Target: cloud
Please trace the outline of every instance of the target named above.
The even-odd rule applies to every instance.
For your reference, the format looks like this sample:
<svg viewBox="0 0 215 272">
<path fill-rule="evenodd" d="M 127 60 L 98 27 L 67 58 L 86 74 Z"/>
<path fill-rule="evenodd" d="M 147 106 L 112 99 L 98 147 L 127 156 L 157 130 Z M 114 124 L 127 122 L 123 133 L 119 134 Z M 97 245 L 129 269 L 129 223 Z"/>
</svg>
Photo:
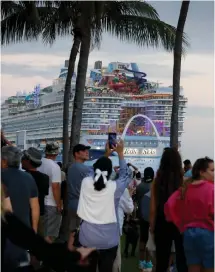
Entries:
<svg viewBox="0 0 215 272">
<path fill-rule="evenodd" d="M 53 54 L 54 55 L 48 55 L 40 53 L 41 54 L 35 53 L 36 54 L 31 54 L 25 53 L 27 54 L 16 54 L 15 56 L 12 54 L 4 54 L 1 56 L 1 60 L 3 64 L 18 65 L 22 65 L 34 68 L 46 69 L 50 66 L 60 67 L 59 66 L 59 64 L 64 62 L 65 57 L 61 57 Z"/>
<path fill-rule="evenodd" d="M 38 66 L 34 67 L 30 65 L 20 65 L 16 64 L 12 65 L 13 64 L 7 65 L 9 64 L 2 63 L 1 69 L 1 73 L 3 77 L 5 73 L 7 75 L 12 75 L 16 77 L 23 77 L 24 74 L 26 78 L 27 77 L 34 77 L 35 75 L 39 75 L 43 78 L 46 78 L 52 81 L 54 77 L 55 74 L 57 78 L 57 75 L 59 75 L 59 66 L 55 65 L 51 66 L 46 66 L 42 67 Z"/>
<path fill-rule="evenodd" d="M 203 118 L 214 118 L 214 109 L 213 107 L 199 106 L 191 106 L 193 105 L 189 106 L 189 104 L 186 110 L 186 118 L 200 117 Z"/>
<path fill-rule="evenodd" d="M 189 159 L 194 163 L 197 158 L 208 156 L 214 159 L 214 119 L 213 117 L 209 118 L 210 117 L 206 118 L 197 117 L 193 116 L 193 117 L 188 118 L 185 120 L 184 127 L 184 132 L 182 138 L 182 145 L 181 152 L 183 159 Z"/>
<path fill-rule="evenodd" d="M 1 85 L 2 95 L 5 96 L 9 97 L 7 96 L 15 95 L 17 91 L 23 91 L 32 92 L 35 85 L 40 84 L 42 88 L 47 86 L 51 85 L 52 82 L 44 77 L 38 76 L 36 75 L 32 77 L 27 77 L 23 75 L 22 77 L 18 76 L 14 76 L 9 74 L 5 74 L 1 76 L 1 80 L 2 86 Z"/>
<path fill-rule="evenodd" d="M 187 35 L 191 46 L 187 53 L 193 52 L 196 53 L 213 54 L 214 50 L 214 1 L 191 1 L 190 4 L 186 22 L 185 27 L 185 32 Z M 151 3 L 153 7 L 157 10 L 159 14 L 161 19 L 168 23 L 174 25 L 172 26 L 177 26 L 177 23 L 181 6 L 181 1 L 152 1 Z"/>
<path fill-rule="evenodd" d="M 64 62 L 64 58 L 57 58 L 53 61 L 54 56 L 51 55 L 45 56 L 37 54 L 35 56 L 33 55 L 30 62 L 25 62 L 24 64 L 20 64 L 20 60 L 28 59 L 28 56 L 19 56 L 15 59 L 11 58 L 11 54 L 7 59 L 4 55 L 1 67 L 1 71 L 2 75 L 7 74 L 11 74 L 15 76 L 21 76 L 25 75 L 25 77 L 31 77 L 36 75 L 40 75 L 47 78 L 51 80 L 55 77 L 59 75 L 60 67 L 63 67 L 62 63 Z M 172 69 L 170 66 L 163 64 L 157 64 L 143 63 L 139 65 L 140 70 L 147 73 L 147 77 L 149 81 L 151 77 L 155 79 L 159 74 L 159 77 L 168 79 L 172 73 Z M 182 77 L 188 77 L 196 75 L 201 75 L 201 73 L 197 71 L 184 70 L 182 73 Z M 90 57 L 88 68 L 88 75 L 90 71 L 94 66 L 94 62 L 100 58 Z"/>
</svg>

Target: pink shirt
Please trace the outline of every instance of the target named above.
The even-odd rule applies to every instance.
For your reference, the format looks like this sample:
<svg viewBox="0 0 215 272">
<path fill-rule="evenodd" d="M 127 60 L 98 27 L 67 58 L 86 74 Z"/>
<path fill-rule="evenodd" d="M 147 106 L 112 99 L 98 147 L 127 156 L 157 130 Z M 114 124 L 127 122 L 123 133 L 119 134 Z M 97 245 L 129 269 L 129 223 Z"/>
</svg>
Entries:
<svg viewBox="0 0 215 272">
<path fill-rule="evenodd" d="M 206 181 L 200 181 L 200 182 L 188 185 L 187 191 L 186 191 L 184 199 L 181 199 L 181 194 L 179 190 L 177 191 L 170 197 L 165 205 L 165 212 L 166 220 L 174 223 L 178 227 L 181 232 L 184 232 L 188 227 L 195 228 L 201 228 L 210 230 L 214 232 L 214 184 L 210 183 Z"/>
</svg>

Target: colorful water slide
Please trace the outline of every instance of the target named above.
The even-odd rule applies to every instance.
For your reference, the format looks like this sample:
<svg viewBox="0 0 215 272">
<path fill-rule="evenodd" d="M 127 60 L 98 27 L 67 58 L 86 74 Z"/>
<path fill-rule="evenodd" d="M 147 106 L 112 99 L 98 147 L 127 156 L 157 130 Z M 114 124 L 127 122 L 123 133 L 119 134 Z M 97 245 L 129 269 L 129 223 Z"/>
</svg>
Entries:
<svg viewBox="0 0 215 272">
<path fill-rule="evenodd" d="M 133 73 L 134 77 L 137 81 L 137 83 L 141 89 L 142 86 L 143 88 L 144 86 L 147 81 L 144 77 L 148 76 L 145 74 L 147 73 L 141 72 L 140 72 L 138 67 L 136 63 L 131 63 L 131 68 L 133 69 L 127 69 L 125 66 L 124 69 L 125 70 L 129 72 Z"/>
</svg>

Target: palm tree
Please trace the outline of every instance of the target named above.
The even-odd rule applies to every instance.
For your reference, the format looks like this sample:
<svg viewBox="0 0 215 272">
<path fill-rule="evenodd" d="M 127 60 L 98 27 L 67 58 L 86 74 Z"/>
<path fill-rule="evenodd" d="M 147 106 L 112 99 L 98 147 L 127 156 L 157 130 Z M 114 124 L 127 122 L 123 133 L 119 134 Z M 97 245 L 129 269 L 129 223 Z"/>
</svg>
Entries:
<svg viewBox="0 0 215 272">
<path fill-rule="evenodd" d="M 80 33 L 77 22 L 81 15 L 77 11 L 77 2 L 51 1 L 28 1 L 3 1 L 1 4 L 1 15 L 2 19 L 1 24 L 1 43 L 4 44 L 16 43 L 24 40 L 27 41 L 37 40 L 41 34 L 45 44 L 53 44 L 57 36 L 68 35 L 73 35 L 73 45 L 70 53 L 67 78 L 66 79 L 64 96 L 63 119 L 63 140 L 64 152 L 63 156 L 66 163 L 68 159 L 69 141 L 69 135 L 68 131 L 69 121 L 69 105 L 71 89 L 71 82 L 74 71 L 76 58 L 78 53 L 81 41 L 80 37 Z"/>
<path fill-rule="evenodd" d="M 71 79 L 74 71 L 75 61 L 81 42 L 81 48 L 74 101 L 70 143 L 70 162 L 72 158 L 71 151 L 74 145 L 79 142 L 84 95 L 84 91 L 88 60 L 91 45 L 99 45 L 101 38 L 102 32 L 108 32 L 124 41 L 132 41 L 140 46 L 164 47 L 168 51 L 173 51 L 176 29 L 173 27 L 159 20 L 159 16 L 154 8 L 145 2 L 139 1 L 112 1 L 108 2 L 88 1 L 75 1 L 71 2 L 57 1 L 14 1 L 6 2 L 2 1 L 2 19 L 1 23 L 2 31 L 1 40 L 2 44 L 14 42 L 19 42 L 25 40 L 30 41 L 37 38 L 42 34 L 44 42 L 53 43 L 58 35 L 74 35 L 73 46 L 70 55 L 68 71 L 66 82 L 64 97 L 63 143 L 64 147 L 64 165 L 67 161 L 68 141 L 69 97 L 71 89 Z M 186 41 L 183 37 L 183 41 L 186 46 Z"/>
<path fill-rule="evenodd" d="M 81 48 L 76 85 L 76 90 L 74 100 L 72 119 L 70 142 L 69 158 L 69 162 L 73 161 L 72 152 L 74 146 L 79 143 L 82 117 L 82 111 L 84 100 L 84 92 L 88 60 L 90 49 L 90 35 L 85 35 L 87 31 L 96 31 L 96 36 L 99 41 L 102 31 L 110 33 L 124 41 L 131 41 L 141 46 L 151 46 L 156 47 L 163 46 L 168 51 L 172 51 L 174 47 L 176 29 L 173 27 L 159 20 L 158 14 L 153 7 L 145 2 L 140 1 L 130 2 L 125 1 L 121 2 L 116 1 L 105 3 L 104 2 L 90 1 L 91 9 L 85 7 L 81 12 L 87 10 L 89 16 L 89 10 L 91 10 L 91 21 L 88 18 L 86 13 L 83 19 L 87 18 L 88 22 L 83 24 L 84 27 L 82 35 L 82 42 L 84 44 Z M 186 40 L 182 34 L 182 44 L 187 45 Z M 102 7 L 99 8 L 100 3 L 102 3 Z M 91 5 L 95 5 L 94 9 Z M 92 11 L 97 11 L 94 14 Z M 94 24 L 96 21 L 96 27 Z M 86 26 L 90 24 L 88 28 Z"/>
<path fill-rule="evenodd" d="M 179 109 L 180 87 L 181 65 L 181 61 L 183 50 L 183 38 L 184 28 L 189 8 L 190 1 L 182 1 L 180 13 L 177 27 L 176 32 L 175 43 L 174 52 L 174 56 L 173 77 L 173 95 L 172 112 L 171 119 L 170 140 L 170 146 L 178 148 L 178 113 Z"/>
</svg>

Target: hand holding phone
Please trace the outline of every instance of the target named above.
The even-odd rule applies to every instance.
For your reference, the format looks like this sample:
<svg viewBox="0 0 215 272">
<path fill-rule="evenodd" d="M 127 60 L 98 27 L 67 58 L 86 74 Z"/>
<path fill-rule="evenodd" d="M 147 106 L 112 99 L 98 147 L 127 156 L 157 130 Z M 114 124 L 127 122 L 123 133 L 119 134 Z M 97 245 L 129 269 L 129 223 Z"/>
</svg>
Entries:
<svg viewBox="0 0 215 272">
<path fill-rule="evenodd" d="M 114 149 L 112 148 L 115 147 L 117 143 L 117 134 L 115 133 L 108 133 L 108 137 L 109 147 L 110 149 Z"/>
</svg>

